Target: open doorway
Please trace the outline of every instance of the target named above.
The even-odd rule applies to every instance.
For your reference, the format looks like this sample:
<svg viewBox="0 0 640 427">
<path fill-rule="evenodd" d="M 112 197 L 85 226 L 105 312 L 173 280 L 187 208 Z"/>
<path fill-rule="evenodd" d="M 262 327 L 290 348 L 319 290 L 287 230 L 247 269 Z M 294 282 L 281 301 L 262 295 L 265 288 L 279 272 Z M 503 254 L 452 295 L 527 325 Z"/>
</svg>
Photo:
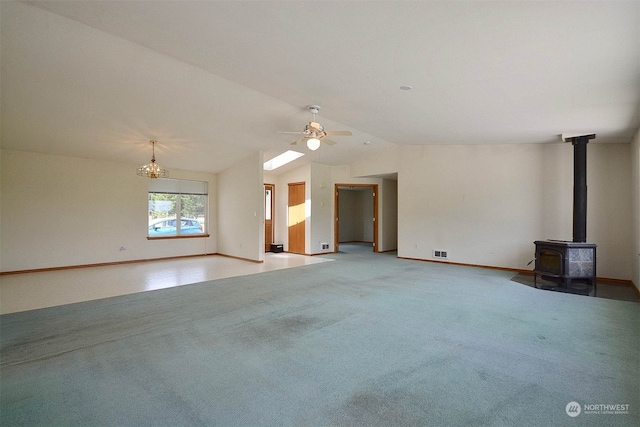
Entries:
<svg viewBox="0 0 640 427">
<path fill-rule="evenodd" d="M 271 251 L 271 246 L 274 242 L 274 228 L 275 220 L 274 216 L 275 212 L 275 184 L 264 184 L 265 206 L 264 218 L 265 218 L 264 224 L 265 228 L 264 234 L 265 252 Z"/>
<path fill-rule="evenodd" d="M 379 252 L 378 235 L 378 184 L 335 184 L 335 224 L 334 243 L 335 251 L 356 251 Z"/>
</svg>

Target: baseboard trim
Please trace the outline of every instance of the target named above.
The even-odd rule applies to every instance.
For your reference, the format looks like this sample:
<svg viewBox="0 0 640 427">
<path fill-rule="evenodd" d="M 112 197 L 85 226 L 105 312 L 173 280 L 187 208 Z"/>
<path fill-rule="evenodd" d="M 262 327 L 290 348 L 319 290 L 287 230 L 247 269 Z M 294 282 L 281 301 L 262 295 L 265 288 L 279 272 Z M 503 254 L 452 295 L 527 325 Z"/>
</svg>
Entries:
<svg viewBox="0 0 640 427">
<path fill-rule="evenodd" d="M 42 272 L 66 270 L 108 266 L 122 265 L 129 264 L 139 263 L 160 261 L 209 256 L 224 255 L 216 253 L 211 253 L 209 254 L 200 254 L 165 257 L 145 259 L 141 259 L 120 261 L 75 265 L 67 266 L 51 267 L 35 269 L 20 270 L 0 272 L 0 276 Z"/>
<path fill-rule="evenodd" d="M 638 298 L 640 298 L 640 289 L 635 284 L 632 280 L 631 283 L 632 286 L 634 291 Z"/>
<path fill-rule="evenodd" d="M 226 254 L 218 253 L 216 255 L 228 258 L 234 259 L 251 262 L 254 263 L 264 263 L 264 260 L 257 260 L 246 258 L 230 255 Z"/>
<path fill-rule="evenodd" d="M 534 272 L 531 270 L 526 270 L 514 268 L 492 266 L 444 261 L 415 258 L 405 257 L 397 257 L 402 259 L 419 261 L 453 265 L 470 267 L 490 269 L 514 272 L 521 274 L 533 276 Z M 632 286 L 635 290 L 636 294 L 640 297 L 640 292 L 631 280 L 610 278 L 597 276 L 595 280 L 615 285 L 626 286 Z"/>
<path fill-rule="evenodd" d="M 402 259 L 435 263 L 452 265 L 469 267 L 490 269 L 513 272 L 521 274 L 533 274 L 532 270 L 525 270 L 521 269 L 504 267 L 500 267 L 485 265 L 474 264 L 446 261 L 423 259 L 419 258 L 403 257 L 397 257 Z"/>
<path fill-rule="evenodd" d="M 256 260 L 219 253 L 211 253 L 207 254 L 200 254 L 166 257 L 120 261 L 67 266 L 51 267 L 34 269 L 0 272 L 0 276 L 42 272 L 56 271 L 77 269 L 97 267 L 122 265 L 149 262 L 150 262 L 212 256 L 219 256 L 256 263 L 264 263 L 264 260 Z M 399 257 L 397 258 L 407 260 L 427 262 L 443 264 L 508 271 L 528 275 L 534 275 L 533 271 L 514 268 L 501 267 L 445 261 L 406 257 Z M 632 280 L 618 279 L 602 277 L 597 277 L 596 280 L 610 283 L 615 285 L 632 287 L 636 295 L 640 298 L 640 291 Z M 313 254 L 303 254 L 307 256 L 325 255 L 337 252 L 324 252 Z"/>
</svg>

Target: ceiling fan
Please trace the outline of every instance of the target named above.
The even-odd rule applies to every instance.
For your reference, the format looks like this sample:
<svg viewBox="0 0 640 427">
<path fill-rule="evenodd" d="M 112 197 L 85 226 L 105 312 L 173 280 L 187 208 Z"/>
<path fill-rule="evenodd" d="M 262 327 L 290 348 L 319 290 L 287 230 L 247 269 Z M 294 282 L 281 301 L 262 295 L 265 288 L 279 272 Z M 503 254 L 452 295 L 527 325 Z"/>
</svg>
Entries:
<svg viewBox="0 0 640 427">
<path fill-rule="evenodd" d="M 329 135 L 333 135 L 352 136 L 352 131 L 325 131 L 323 126 L 316 121 L 316 115 L 321 107 L 317 105 L 310 105 L 306 108 L 313 114 L 313 120 L 309 122 L 301 132 L 291 132 L 281 131 L 278 133 L 289 134 L 299 134 L 304 136 L 302 138 L 291 143 L 291 145 L 297 145 L 298 143 L 306 140 L 307 147 L 313 151 L 317 150 L 320 146 L 320 142 L 324 142 L 328 145 L 333 145 L 337 142 L 325 137 Z"/>
</svg>

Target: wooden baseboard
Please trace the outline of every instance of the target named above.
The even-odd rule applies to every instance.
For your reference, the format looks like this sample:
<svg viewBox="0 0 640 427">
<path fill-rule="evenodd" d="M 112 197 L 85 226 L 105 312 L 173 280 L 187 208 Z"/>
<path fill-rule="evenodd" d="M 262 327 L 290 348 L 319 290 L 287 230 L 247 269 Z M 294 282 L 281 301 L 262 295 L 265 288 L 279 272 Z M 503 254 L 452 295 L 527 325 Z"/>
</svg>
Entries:
<svg viewBox="0 0 640 427">
<path fill-rule="evenodd" d="M 636 284 L 632 281 L 631 280 L 631 284 L 632 286 L 634 291 L 638 298 L 640 298 L 640 290 Z"/>
<path fill-rule="evenodd" d="M 533 274 L 532 270 L 525 270 L 521 269 L 504 267 L 500 267 L 485 265 L 474 264 L 453 262 L 449 261 L 433 260 L 417 258 L 405 257 L 397 257 L 403 259 L 410 260 L 427 262 L 453 265 L 479 268 L 490 269 L 505 271 L 509 271 L 521 274 Z"/>
<path fill-rule="evenodd" d="M 531 270 L 526 270 L 514 268 L 490 266 L 486 265 L 471 264 L 437 260 L 432 260 L 416 258 L 402 257 L 397 257 L 403 259 L 428 262 L 444 264 L 490 269 L 514 272 L 520 274 L 533 276 L 534 272 Z M 635 290 L 636 294 L 640 297 L 640 292 L 633 282 L 632 280 L 609 278 L 597 276 L 595 280 L 602 282 L 606 282 L 609 284 L 624 286 L 632 286 Z"/>
<path fill-rule="evenodd" d="M 210 256 L 219 256 L 256 263 L 263 263 L 264 261 L 255 260 L 219 253 L 212 253 L 208 254 L 201 254 L 145 259 L 109 262 L 56 267 L 0 272 L 0 276 L 41 272 L 67 270 L 96 267 L 121 265 L 139 263 L 181 259 Z M 514 272 L 520 274 L 533 275 L 533 271 L 513 268 L 501 267 L 473 264 L 452 262 L 436 260 L 430 260 L 418 258 L 402 257 L 397 257 L 400 259 L 446 264 L 461 266 L 490 269 Z M 640 299 L 640 291 L 636 285 L 631 280 L 597 277 L 596 280 L 622 286 L 631 286 L 635 293 Z M 325 255 L 335 253 L 336 251 L 313 254 L 304 254 L 303 256 Z"/>
<path fill-rule="evenodd" d="M 256 263 L 264 263 L 264 260 L 257 260 L 240 257 L 226 254 L 219 253 L 215 254 L 217 255 L 228 258 L 251 262 Z"/>
<path fill-rule="evenodd" d="M 35 269 L 20 270 L 0 272 L 0 276 L 40 272 L 55 271 L 77 269 L 97 267 L 121 265 L 139 263 L 160 261 L 209 256 L 220 255 L 223 254 L 211 253 L 209 254 L 201 254 L 165 257 L 146 259 L 142 259 L 110 262 L 86 264 L 67 266 L 52 267 Z"/>
</svg>

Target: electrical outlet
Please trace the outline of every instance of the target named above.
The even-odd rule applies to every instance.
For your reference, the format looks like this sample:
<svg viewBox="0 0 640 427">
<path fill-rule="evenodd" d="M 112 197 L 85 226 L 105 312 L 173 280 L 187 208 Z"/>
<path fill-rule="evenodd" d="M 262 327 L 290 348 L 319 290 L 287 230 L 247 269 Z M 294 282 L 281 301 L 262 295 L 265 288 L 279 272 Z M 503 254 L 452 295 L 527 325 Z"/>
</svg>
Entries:
<svg viewBox="0 0 640 427">
<path fill-rule="evenodd" d="M 438 250 L 433 250 L 433 256 L 434 258 L 445 259 L 449 258 L 449 252 L 448 250 L 436 249 Z"/>
</svg>

